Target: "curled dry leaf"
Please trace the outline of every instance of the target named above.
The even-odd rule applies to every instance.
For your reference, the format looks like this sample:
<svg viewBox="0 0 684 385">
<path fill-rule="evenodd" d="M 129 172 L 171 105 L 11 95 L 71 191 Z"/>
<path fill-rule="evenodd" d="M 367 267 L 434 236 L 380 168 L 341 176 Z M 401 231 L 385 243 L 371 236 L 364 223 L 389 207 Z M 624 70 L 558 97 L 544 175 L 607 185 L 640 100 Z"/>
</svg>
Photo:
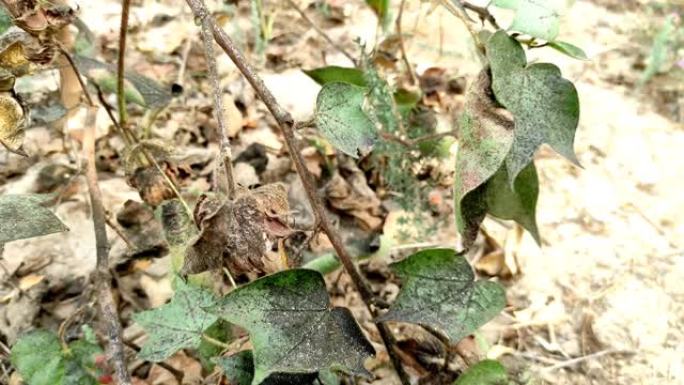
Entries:
<svg viewBox="0 0 684 385">
<path fill-rule="evenodd" d="M 8 0 L 3 2 L 5 8 L 13 19 L 14 24 L 32 35 L 42 39 L 46 39 L 75 20 L 76 16 L 75 11 L 69 6 L 59 2 L 36 0 Z"/>
<path fill-rule="evenodd" d="M 269 184 L 252 191 L 242 191 L 234 201 L 225 202 L 216 197 L 204 197 L 196 206 L 196 222 L 199 223 L 200 232 L 187 249 L 184 264 L 181 270 L 182 275 L 195 274 L 210 270 L 219 269 L 225 266 L 235 275 L 250 273 L 270 273 L 280 270 L 283 266 L 271 263 L 269 252 L 273 244 L 292 233 L 286 221 L 289 210 L 286 188 L 281 184 Z"/>
<path fill-rule="evenodd" d="M 340 173 L 336 173 L 326 187 L 326 195 L 332 207 L 347 213 L 357 219 L 365 230 L 375 230 L 382 226 L 383 220 L 383 214 L 381 206 L 381 202 L 374 191 L 368 186 L 366 178 L 362 171 L 352 162 L 348 162 L 340 167 L 349 173 L 345 178 Z"/>
<path fill-rule="evenodd" d="M 9 151 L 26 157 L 27 155 L 22 148 L 25 135 L 23 127 L 25 122 L 25 114 L 22 106 L 12 93 L 8 92 L 0 92 L 0 143 Z"/>
<path fill-rule="evenodd" d="M 149 167 L 142 167 L 135 170 L 128 180 L 131 185 L 138 190 L 141 198 L 146 203 L 154 207 L 158 206 L 165 200 L 175 198 L 175 194 L 163 176 L 156 167 L 151 166 Z"/>
</svg>

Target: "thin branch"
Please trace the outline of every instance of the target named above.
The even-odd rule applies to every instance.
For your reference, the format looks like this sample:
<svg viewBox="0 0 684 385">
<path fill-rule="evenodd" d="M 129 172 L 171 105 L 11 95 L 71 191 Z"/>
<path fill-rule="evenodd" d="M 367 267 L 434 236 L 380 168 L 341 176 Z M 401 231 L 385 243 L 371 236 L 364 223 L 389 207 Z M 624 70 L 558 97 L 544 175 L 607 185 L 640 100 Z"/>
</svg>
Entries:
<svg viewBox="0 0 684 385">
<path fill-rule="evenodd" d="M 354 57 L 338 44 L 334 41 L 321 29 L 317 26 L 295 2 L 294 0 L 285 0 L 294 10 L 298 12 L 302 19 L 306 22 L 322 37 L 334 48 L 339 52 L 348 58 L 356 66 L 358 61 Z"/>
<path fill-rule="evenodd" d="M 475 12 L 483 22 L 486 20 L 496 29 L 501 29 L 499 25 L 493 15 L 489 11 L 487 7 L 483 7 L 475 5 L 466 1 L 460 1 L 461 5 L 466 9 Z"/>
<path fill-rule="evenodd" d="M 597 352 L 588 355 L 575 358 L 560 362 L 554 365 L 544 368 L 543 371 L 548 372 L 567 367 L 576 365 L 577 364 L 589 360 L 612 354 L 625 354 L 632 355 L 637 353 L 631 350 L 611 349 L 608 349 Z"/>
<path fill-rule="evenodd" d="M 350 276 L 354 284 L 371 315 L 375 316 L 376 312 L 373 306 L 376 302 L 375 297 L 367 283 L 355 265 L 351 256 L 345 248 L 340 236 L 335 229 L 331 221 L 326 215 L 325 208 L 316 188 L 314 179 L 306 167 L 297 142 L 294 129 L 295 123 L 291 115 L 285 110 L 280 105 L 242 53 L 226 33 L 216 23 L 202 0 L 185 0 L 197 18 L 211 27 L 215 39 L 254 89 L 256 93 L 265 104 L 277 122 L 281 130 L 290 156 L 304 187 L 313 210 L 317 221 L 328 237 L 345 269 Z M 403 384 L 408 385 L 408 377 L 403 371 L 400 360 L 393 349 L 395 340 L 386 324 L 378 322 L 377 327 L 394 366 L 401 379 Z"/>
<path fill-rule="evenodd" d="M 406 70 L 409 74 L 410 84 L 413 85 L 417 84 L 417 79 L 412 66 L 410 62 L 405 48 L 405 44 L 402 29 L 402 21 L 403 13 L 405 5 L 406 0 L 401 0 L 399 7 L 398 15 L 396 21 L 396 30 L 399 40 L 399 45 L 403 61 L 405 65 Z"/>
<path fill-rule="evenodd" d="M 227 196 L 230 201 L 236 198 L 236 186 L 233 169 L 230 143 L 227 132 L 223 102 L 223 98 L 218 76 L 216 57 L 214 50 L 211 28 L 207 18 L 202 21 L 201 28 L 201 33 L 207 65 L 209 72 L 209 78 L 212 88 L 214 103 L 214 115 L 218 122 L 217 129 L 217 135 L 220 140 L 220 156 L 224 166 L 227 185 Z"/>
<path fill-rule="evenodd" d="M 117 67 L 117 98 L 119 113 L 119 121 L 121 126 L 126 126 L 127 117 L 126 102 L 126 98 L 124 92 L 124 83 L 125 67 L 124 69 L 125 60 L 126 42 L 128 26 L 130 4 L 130 0 L 122 0 L 122 8 L 119 39 L 119 47 Z"/>
<path fill-rule="evenodd" d="M 202 334 L 202 338 L 209 343 L 213 345 L 221 348 L 225 350 L 229 349 L 232 345 L 223 342 L 212 337 L 206 334 Z"/>
<path fill-rule="evenodd" d="M 66 59 L 72 69 L 77 76 L 76 76 L 81 87 L 84 95 L 89 106 L 94 106 L 94 103 L 87 89 L 87 87 L 81 75 L 79 70 L 69 52 L 60 44 L 58 44 L 58 48 L 60 52 Z"/>
<path fill-rule="evenodd" d="M 91 204 L 91 208 L 95 234 L 96 246 L 96 269 L 94 273 L 96 285 L 98 285 L 97 296 L 101 319 L 106 326 L 106 333 L 108 337 L 109 354 L 113 362 L 117 383 L 121 385 L 131 385 L 131 379 L 127 369 L 121 333 L 121 326 L 111 290 L 111 278 L 109 270 L 109 247 L 106 230 L 105 210 L 102 201 L 102 195 L 98 184 L 95 157 L 95 133 L 96 107 L 90 105 L 88 112 L 83 141 L 83 155 L 87 162 L 86 177 Z"/>
</svg>

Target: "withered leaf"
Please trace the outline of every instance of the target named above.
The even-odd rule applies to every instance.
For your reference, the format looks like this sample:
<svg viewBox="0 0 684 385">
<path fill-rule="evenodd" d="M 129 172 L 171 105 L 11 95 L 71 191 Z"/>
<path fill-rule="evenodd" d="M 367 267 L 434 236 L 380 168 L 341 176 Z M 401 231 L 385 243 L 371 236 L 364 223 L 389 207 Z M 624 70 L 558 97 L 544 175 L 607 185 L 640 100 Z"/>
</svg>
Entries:
<svg viewBox="0 0 684 385">
<path fill-rule="evenodd" d="M 27 155 L 22 148 L 25 135 L 23 127 L 25 122 L 24 110 L 22 106 L 12 93 L 8 92 L 0 92 L 0 143 L 9 151 L 26 157 Z"/>
<path fill-rule="evenodd" d="M 483 70 L 467 89 L 465 110 L 461 116 L 459 130 L 460 144 L 456 162 L 455 192 L 456 204 L 456 218 L 457 226 L 463 237 L 464 246 L 468 247 L 474 241 L 481 222 L 484 217 L 484 213 L 476 215 L 464 207 L 468 196 L 474 193 L 477 188 L 482 185 L 495 174 L 504 162 L 514 140 L 513 121 L 511 115 L 497 105 L 494 99 L 491 87 L 491 79 L 488 71 Z"/>
<path fill-rule="evenodd" d="M 285 187 L 280 184 L 264 185 L 256 190 L 243 192 L 233 202 L 225 202 L 217 197 L 205 197 L 196 210 L 196 218 L 200 228 L 200 232 L 187 249 L 184 264 L 181 270 L 181 275 L 196 274 L 209 270 L 219 269 L 225 266 L 235 275 L 251 272 L 272 272 L 264 262 L 264 258 L 275 240 L 289 235 L 290 231 L 286 223 L 286 216 L 289 211 Z"/>
</svg>

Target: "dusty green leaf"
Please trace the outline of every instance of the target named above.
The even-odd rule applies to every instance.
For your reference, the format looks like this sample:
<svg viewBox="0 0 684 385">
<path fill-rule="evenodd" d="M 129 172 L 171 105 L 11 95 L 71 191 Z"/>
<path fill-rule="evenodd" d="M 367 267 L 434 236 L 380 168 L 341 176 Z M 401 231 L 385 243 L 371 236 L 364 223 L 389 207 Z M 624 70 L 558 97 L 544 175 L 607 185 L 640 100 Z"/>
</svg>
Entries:
<svg viewBox="0 0 684 385">
<path fill-rule="evenodd" d="M 253 355 L 251 350 L 245 350 L 226 357 L 219 357 L 213 360 L 220 367 L 228 381 L 232 385 L 250 385 L 252 382 L 254 374 L 254 368 Z"/>
<path fill-rule="evenodd" d="M 217 300 L 212 294 L 202 289 L 191 286 L 178 279 L 175 293 L 170 303 L 164 305 L 159 308 L 138 313 L 133 316 L 134 321 L 141 325 L 148 334 L 148 338 L 138 355 L 143 359 L 154 362 L 159 362 L 169 357 L 179 350 L 186 348 L 199 348 L 203 333 L 218 320 L 216 316 L 204 310 L 215 305 Z"/>
<path fill-rule="evenodd" d="M 581 48 L 569 43 L 561 41 L 549 42 L 549 46 L 573 58 L 580 60 L 589 60 L 585 52 Z"/>
<path fill-rule="evenodd" d="M 377 322 L 396 321 L 429 325 L 444 332 L 453 341 L 459 341 L 496 316 L 503 308 L 506 301 L 504 289 L 499 283 L 488 281 L 474 281 L 473 271 L 465 258 L 451 249 L 428 249 L 416 253 L 401 261 L 391 265 L 392 270 L 401 278 L 403 286 L 397 298 L 387 313 L 378 318 Z"/>
<path fill-rule="evenodd" d="M 457 214 L 457 223 L 463 238 L 464 247 L 469 247 L 475 239 L 480 225 L 486 213 L 504 220 L 514 220 L 522 226 L 540 243 L 540 238 L 536 222 L 536 204 L 539 190 L 537 172 L 532 162 L 522 170 L 515 182 L 514 188 L 511 188 L 506 167 L 501 167 L 485 184 L 470 192 L 461 200 Z"/>
<path fill-rule="evenodd" d="M 467 369 L 456 381 L 453 385 L 505 385 L 509 384 L 507 373 L 503 365 L 497 361 L 493 360 L 484 360 Z"/>
<path fill-rule="evenodd" d="M 172 97 L 171 93 L 155 81 L 147 77 L 136 74 L 129 71 L 124 74 L 125 84 L 124 92 L 127 101 L 149 108 L 160 108 L 168 104 Z M 105 63 L 86 57 L 75 55 L 73 59 L 80 72 L 91 81 L 96 84 L 105 92 L 116 92 L 116 85 L 117 69 L 115 64 Z"/>
<path fill-rule="evenodd" d="M 515 121 L 514 141 L 506 161 L 511 186 L 522 169 L 530 163 L 537 148 L 544 143 L 548 144 L 556 151 L 574 163 L 578 163 L 573 147 L 575 133 L 579 119 L 579 101 L 576 89 L 570 81 L 562 77 L 559 69 L 555 65 L 547 63 L 537 63 L 528 65 L 523 49 L 519 43 L 502 31 L 498 31 L 487 42 L 487 56 L 491 65 L 492 77 L 492 88 L 497 101 L 512 113 Z"/>
<path fill-rule="evenodd" d="M 253 382 L 254 370 L 253 354 L 251 350 L 246 350 L 227 357 L 220 357 L 215 360 L 221 369 L 231 385 L 249 385 Z M 334 382 L 337 378 L 334 374 L 328 371 L 324 371 L 319 373 L 290 374 L 288 373 L 274 373 L 262 382 L 262 385 L 338 385 L 340 381 Z M 322 384 L 318 381 L 322 380 Z"/>
<path fill-rule="evenodd" d="M 536 206 L 539 190 L 539 185 L 537 173 L 533 162 L 531 163 L 521 171 L 515 182 L 514 189 L 511 189 L 506 169 L 502 167 L 487 183 L 485 197 L 487 213 L 498 218 L 506 220 L 514 220 L 526 229 L 534 238 L 539 243 L 541 242 L 536 221 Z"/>
<path fill-rule="evenodd" d="M 335 82 L 325 84 L 318 95 L 315 118 L 316 125 L 323 136 L 336 148 L 348 155 L 355 157 L 369 152 L 377 140 L 377 134 L 375 126 L 363 109 L 365 94 L 365 89 L 348 83 Z"/>
<path fill-rule="evenodd" d="M 399 115 L 393 93 L 387 81 L 379 74 L 372 61 L 367 55 L 363 57 L 364 78 L 366 82 L 368 91 L 368 109 L 373 121 L 378 123 L 385 132 L 395 132 L 399 131 L 400 123 L 398 119 Z"/>
<path fill-rule="evenodd" d="M 12 348 L 10 358 L 13 365 L 21 375 L 28 385 L 68 385 L 77 384 L 82 385 L 99 384 L 96 378 L 97 372 L 95 365 L 95 356 L 102 353 L 102 349 L 93 341 L 87 338 L 70 343 L 67 350 L 63 349 L 58 338 L 54 333 L 44 330 L 36 330 L 23 335 Z"/>
<path fill-rule="evenodd" d="M 235 290 L 222 299 L 216 309 L 219 316 L 248 330 L 254 350 L 254 377 L 252 384 L 259 385 L 273 373 L 296 374 L 316 373 L 321 370 L 330 368 L 358 375 L 368 375 L 362 363 L 375 352 L 347 308 L 331 307 L 323 278 L 319 272 L 303 269 L 295 269 L 280 272 L 257 280 Z"/>
<path fill-rule="evenodd" d="M 559 20 L 562 13 L 567 7 L 567 0 L 494 0 L 493 3 L 497 7 L 514 10 L 515 12 L 515 17 L 509 29 L 520 32 L 549 41 L 553 41 L 557 36 L 559 32 Z"/>
<path fill-rule="evenodd" d="M 661 71 L 667 59 L 668 51 L 672 50 L 671 43 L 672 39 L 675 37 L 677 29 L 677 14 L 672 14 L 667 17 L 661 28 L 655 37 L 648 60 L 647 66 L 638 84 L 642 86 L 647 82 L 656 74 Z"/>
<path fill-rule="evenodd" d="M 467 247 L 474 241 L 483 215 L 479 211 L 477 215 L 464 209 L 463 204 L 466 196 L 482 185 L 494 175 L 504 162 L 513 142 L 514 136 L 513 123 L 509 113 L 497 106 L 496 102 L 492 99 L 491 81 L 487 70 L 481 72 L 468 88 L 464 111 L 459 121 L 459 132 L 460 142 L 456 163 L 455 187 L 456 211 L 457 226 L 463 237 L 463 243 Z"/>
<path fill-rule="evenodd" d="M 30 238 L 70 230 L 47 208 L 40 205 L 51 197 L 37 195 L 13 195 L 9 194 L 0 196 L 0 235 L 0 244 L 16 240 Z"/>
<path fill-rule="evenodd" d="M 316 82 L 321 85 L 324 85 L 328 83 L 337 82 L 347 83 L 362 87 L 366 87 L 366 82 L 362 71 L 358 69 L 354 68 L 335 66 L 327 66 L 311 70 L 304 70 L 303 72 L 310 77 Z"/>
</svg>

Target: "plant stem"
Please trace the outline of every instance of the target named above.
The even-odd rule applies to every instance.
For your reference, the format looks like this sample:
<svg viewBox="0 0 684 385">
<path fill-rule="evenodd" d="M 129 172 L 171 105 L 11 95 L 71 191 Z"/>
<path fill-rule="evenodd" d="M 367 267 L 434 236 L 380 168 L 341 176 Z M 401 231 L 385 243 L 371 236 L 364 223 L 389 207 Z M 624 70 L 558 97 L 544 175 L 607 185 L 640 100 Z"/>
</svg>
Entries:
<svg viewBox="0 0 684 385">
<path fill-rule="evenodd" d="M 399 7 L 398 15 L 396 21 L 396 32 L 398 36 L 399 40 L 399 45 L 402 57 L 407 71 L 409 75 L 410 84 L 413 85 L 417 84 L 417 80 L 412 66 L 408 58 L 407 53 L 405 48 L 405 44 L 402 31 L 402 21 L 403 13 L 405 5 L 405 0 L 401 0 Z"/>
<path fill-rule="evenodd" d="M 216 56 L 214 51 L 213 40 L 209 21 L 206 17 L 201 24 L 201 33 L 207 65 L 209 72 L 209 78 L 212 88 L 214 103 L 214 114 L 217 121 L 217 135 L 220 141 L 220 158 L 224 165 L 227 187 L 227 196 L 230 201 L 236 198 L 236 186 L 233 169 L 230 142 L 226 132 L 227 126 L 225 121 L 226 117 L 224 111 L 223 98 L 217 71 Z M 218 178 L 218 174 L 214 177 Z"/>
<path fill-rule="evenodd" d="M 310 19 L 302 9 L 298 7 L 294 0 L 285 0 L 301 17 L 308 24 L 322 37 L 334 48 L 339 52 L 348 58 L 356 67 L 357 61 L 354 57 L 338 44 L 334 41 L 321 29 Z"/>
<path fill-rule="evenodd" d="M 214 345 L 223 349 L 229 349 L 231 346 L 228 344 L 218 340 L 206 334 L 202 334 L 202 338 L 206 341 Z"/>
<path fill-rule="evenodd" d="M 84 129 L 83 146 L 83 156 L 87 163 L 86 170 L 86 178 L 91 206 L 96 245 L 96 269 L 94 273 L 94 280 L 97 286 L 97 301 L 99 308 L 99 315 L 106 328 L 105 333 L 108 338 L 108 345 L 109 355 L 113 364 L 118 385 L 131 385 L 131 378 L 127 368 L 122 337 L 121 325 L 113 296 L 111 290 L 111 277 L 109 269 L 109 247 L 106 230 L 106 216 L 98 183 L 95 156 L 95 129 L 97 110 L 75 64 L 69 53 L 60 44 L 59 49 L 76 74 L 82 89 L 88 105 L 88 112 Z"/>
<path fill-rule="evenodd" d="M 121 126 L 126 126 L 127 121 L 126 100 L 124 92 L 124 70 L 127 32 L 128 26 L 130 4 L 130 0 L 122 0 L 121 22 L 120 26 L 118 59 L 117 68 L 117 98 L 119 113 L 119 122 Z"/>
<path fill-rule="evenodd" d="M 121 333 L 121 328 L 115 303 L 111 291 L 111 278 L 109 270 L 109 246 L 107 238 L 104 206 L 102 202 L 102 195 L 98 185 L 95 158 L 95 122 L 97 108 L 91 104 L 89 107 L 83 141 L 83 155 L 87 162 L 86 177 L 91 205 L 96 244 L 96 268 L 94 276 L 97 287 L 97 298 L 102 322 L 107 326 L 105 331 L 109 341 L 109 354 L 113 362 L 117 383 L 121 385 L 131 385 L 131 379 L 127 369 Z"/>
<path fill-rule="evenodd" d="M 324 205 L 316 187 L 314 179 L 308 170 L 299 149 L 294 130 L 295 122 L 291 115 L 281 107 L 275 98 L 241 52 L 230 38 L 216 23 L 204 4 L 203 0 L 186 0 L 196 17 L 211 27 L 215 39 L 254 89 L 256 93 L 265 104 L 277 122 L 281 130 L 290 156 L 304 187 L 318 223 L 327 235 L 346 271 L 350 276 L 354 284 L 371 315 L 375 316 L 376 312 L 373 306 L 376 302 L 375 297 L 367 283 L 355 265 L 350 255 L 344 246 L 341 238 L 326 214 Z M 400 360 L 393 349 L 394 343 L 394 338 L 386 324 L 378 323 L 377 326 L 386 349 L 403 384 L 409 385 L 408 377 L 403 370 Z"/>
<path fill-rule="evenodd" d="M 470 10 L 478 14 L 481 20 L 485 20 L 489 22 L 493 27 L 497 29 L 501 29 L 499 25 L 493 15 L 489 11 L 487 7 L 483 7 L 472 4 L 466 1 L 460 1 L 460 2 L 464 9 Z"/>
</svg>

